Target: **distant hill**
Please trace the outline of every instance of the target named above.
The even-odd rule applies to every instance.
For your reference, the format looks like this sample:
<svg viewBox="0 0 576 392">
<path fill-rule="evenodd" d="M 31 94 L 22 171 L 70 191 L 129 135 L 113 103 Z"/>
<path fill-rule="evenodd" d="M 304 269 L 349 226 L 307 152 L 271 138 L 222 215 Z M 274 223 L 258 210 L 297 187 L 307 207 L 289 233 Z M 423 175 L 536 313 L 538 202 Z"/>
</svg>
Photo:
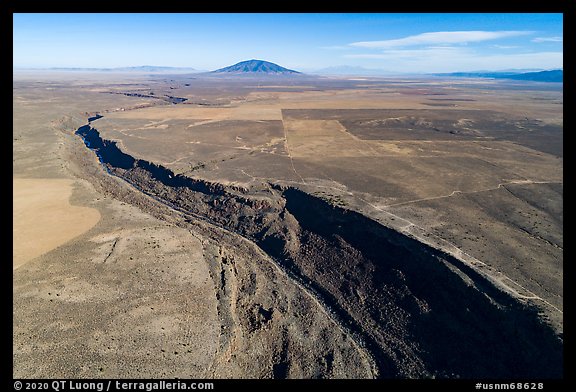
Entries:
<svg viewBox="0 0 576 392">
<path fill-rule="evenodd" d="M 284 75 L 291 74 L 300 74 L 300 72 L 285 68 L 273 63 L 267 61 L 259 60 L 252 59 L 252 60 L 243 61 L 233 65 L 212 71 L 212 73 L 220 73 L 243 74 L 251 74 L 255 73 L 260 74 L 280 74 Z"/>
<path fill-rule="evenodd" d="M 487 78 L 508 79 L 532 81 L 549 82 L 563 82 L 563 70 L 551 70 L 547 71 L 527 72 L 517 73 L 519 72 L 460 72 L 437 74 L 433 74 L 436 76 L 463 77 L 478 78 Z"/>
</svg>

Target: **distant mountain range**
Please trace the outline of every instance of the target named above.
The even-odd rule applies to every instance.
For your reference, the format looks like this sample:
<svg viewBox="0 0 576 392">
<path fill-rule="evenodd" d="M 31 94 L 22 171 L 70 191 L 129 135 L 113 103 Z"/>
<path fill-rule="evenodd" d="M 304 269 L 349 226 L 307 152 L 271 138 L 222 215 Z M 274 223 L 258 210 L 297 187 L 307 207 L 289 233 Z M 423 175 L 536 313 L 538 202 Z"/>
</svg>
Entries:
<svg viewBox="0 0 576 392">
<path fill-rule="evenodd" d="M 212 73 L 246 74 L 257 74 L 280 75 L 302 74 L 300 72 L 282 67 L 274 63 L 268 62 L 268 61 L 252 59 L 252 60 L 243 61 L 227 67 L 221 68 L 211 72 Z"/>
<path fill-rule="evenodd" d="M 153 72 L 200 72 L 194 68 L 188 67 L 177 67 L 161 66 L 157 66 L 143 65 L 145 66 L 122 67 L 118 68 L 114 68 L 111 70 L 120 71 L 132 71 Z"/>
<path fill-rule="evenodd" d="M 547 70 L 549 71 L 526 72 L 508 72 L 504 71 L 498 72 L 463 72 L 443 73 L 433 74 L 436 76 L 463 77 L 470 78 L 487 78 L 508 79 L 547 82 L 563 82 L 563 70 Z"/>
<path fill-rule="evenodd" d="M 301 72 L 286 68 L 274 63 L 262 60 L 252 59 L 212 71 L 204 71 L 189 67 L 154 66 L 150 65 L 109 68 L 56 67 L 46 68 L 14 68 L 15 71 L 66 71 L 89 72 L 114 72 L 171 73 L 200 73 L 230 75 L 257 75 L 261 76 L 268 75 L 306 75 Z M 547 82 L 563 82 L 563 70 L 543 70 L 511 69 L 500 71 L 484 71 L 437 73 L 427 74 L 432 76 L 449 77 L 506 79 Z M 321 75 L 364 76 L 405 76 L 406 74 L 378 69 L 373 69 L 356 66 L 342 65 L 313 70 L 307 70 L 308 74 Z"/>
<path fill-rule="evenodd" d="M 381 69 L 374 69 L 366 68 L 359 66 L 355 66 L 342 65 L 338 66 L 333 66 L 325 68 L 319 69 L 311 70 L 307 73 L 313 74 L 324 75 L 331 75 L 354 76 L 379 76 L 396 75 L 399 73 L 395 72 L 388 71 Z"/>
<path fill-rule="evenodd" d="M 111 68 L 97 68 L 91 67 L 87 68 L 79 67 L 61 67 L 39 68 L 19 68 L 22 70 L 69 71 L 90 72 L 139 72 L 162 73 L 191 73 L 202 72 L 190 67 L 180 67 L 158 66 L 145 65 L 143 66 L 121 67 Z"/>
</svg>

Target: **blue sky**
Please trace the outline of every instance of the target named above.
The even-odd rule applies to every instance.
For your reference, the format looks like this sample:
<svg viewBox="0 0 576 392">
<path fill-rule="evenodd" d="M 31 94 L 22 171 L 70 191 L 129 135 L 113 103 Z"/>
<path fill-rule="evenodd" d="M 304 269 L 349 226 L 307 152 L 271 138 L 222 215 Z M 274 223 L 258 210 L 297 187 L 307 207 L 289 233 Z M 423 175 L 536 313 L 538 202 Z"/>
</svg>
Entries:
<svg viewBox="0 0 576 392">
<path fill-rule="evenodd" d="M 147 65 L 191 67 L 204 70 L 211 70 L 252 58 L 268 60 L 289 68 L 305 71 L 327 67 L 345 65 L 412 73 L 441 72 L 522 68 L 561 69 L 563 57 L 563 18 L 561 14 L 288 14 L 13 14 L 13 66 L 18 67 L 113 67 Z"/>
</svg>

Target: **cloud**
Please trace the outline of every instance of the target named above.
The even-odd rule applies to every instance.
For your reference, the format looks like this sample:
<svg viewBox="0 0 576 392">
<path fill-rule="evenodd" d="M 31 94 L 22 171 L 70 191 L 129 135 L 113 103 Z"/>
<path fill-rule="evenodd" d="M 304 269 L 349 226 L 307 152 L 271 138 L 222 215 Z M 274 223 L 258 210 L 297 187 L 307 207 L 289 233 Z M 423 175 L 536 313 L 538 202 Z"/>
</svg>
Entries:
<svg viewBox="0 0 576 392">
<path fill-rule="evenodd" d="M 431 47 L 420 49 L 392 49 L 376 53 L 348 54 L 343 57 L 359 59 L 371 59 L 385 65 L 391 71 L 423 73 L 446 72 L 484 70 L 496 70 L 516 68 L 540 68 L 545 69 L 562 68 L 563 60 L 563 55 L 562 51 L 556 52 L 503 53 L 479 53 L 468 47 Z"/>
<path fill-rule="evenodd" d="M 331 50 L 349 50 L 353 49 L 349 46 L 343 45 L 333 45 L 331 46 L 324 46 L 320 47 L 320 49 Z"/>
<path fill-rule="evenodd" d="M 389 59 L 394 60 L 424 61 L 431 58 L 440 58 L 445 56 L 456 57 L 464 57 L 473 55 L 473 52 L 467 48 L 445 46 L 441 47 L 430 47 L 419 49 L 392 49 L 377 53 L 353 54 L 344 55 L 344 57 L 353 58 Z"/>
<path fill-rule="evenodd" d="M 537 43 L 550 42 L 563 42 L 563 37 L 557 36 L 553 36 L 555 37 L 537 37 L 531 40 L 531 42 Z"/>
<path fill-rule="evenodd" d="M 491 46 L 497 49 L 512 49 L 519 48 L 519 46 L 507 45 L 503 45 L 495 44 Z"/>
<path fill-rule="evenodd" d="M 449 32 L 429 32 L 398 39 L 378 41 L 364 41 L 351 43 L 350 46 L 368 48 L 390 48 L 420 45 L 449 44 L 463 44 L 471 42 L 477 42 L 526 35 L 535 33 L 531 31 L 451 31 Z"/>
</svg>

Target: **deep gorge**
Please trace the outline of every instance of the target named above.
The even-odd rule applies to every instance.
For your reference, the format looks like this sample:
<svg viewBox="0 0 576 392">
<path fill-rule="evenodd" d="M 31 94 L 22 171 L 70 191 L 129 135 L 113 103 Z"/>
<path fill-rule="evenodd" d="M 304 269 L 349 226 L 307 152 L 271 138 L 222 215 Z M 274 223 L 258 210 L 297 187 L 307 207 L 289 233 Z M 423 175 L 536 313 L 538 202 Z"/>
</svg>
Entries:
<svg viewBox="0 0 576 392">
<path fill-rule="evenodd" d="M 562 341 L 538 316 L 537 309 L 519 302 L 496 288 L 484 278 L 455 258 L 384 226 L 356 212 L 340 208 L 296 188 L 271 183 L 267 189 L 243 189 L 174 174 L 170 169 L 145 160 L 133 157 L 120 150 L 114 141 L 104 139 L 90 123 L 79 128 L 76 132 L 96 155 L 107 172 L 124 180 L 141 191 L 192 219 L 201 219 L 250 240 L 272 258 L 294 279 L 311 291 L 338 323 L 342 325 L 356 341 L 370 353 L 382 378 L 518 378 L 537 379 L 562 377 Z"/>
</svg>

